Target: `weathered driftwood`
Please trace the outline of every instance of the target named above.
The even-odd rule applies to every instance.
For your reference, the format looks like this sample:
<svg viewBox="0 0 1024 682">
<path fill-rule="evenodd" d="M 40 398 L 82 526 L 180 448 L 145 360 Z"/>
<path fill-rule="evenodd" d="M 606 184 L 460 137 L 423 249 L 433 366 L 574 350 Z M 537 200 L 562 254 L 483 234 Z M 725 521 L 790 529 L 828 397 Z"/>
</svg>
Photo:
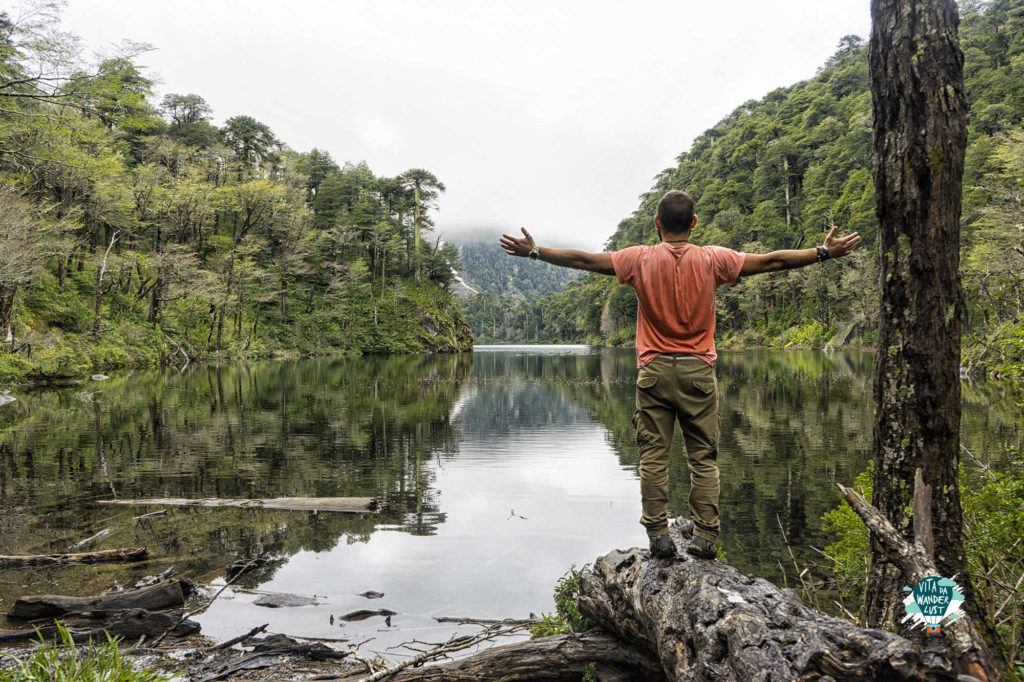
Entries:
<svg viewBox="0 0 1024 682">
<path fill-rule="evenodd" d="M 467 680 L 543 680 L 577 682 L 583 678 L 589 667 L 600 681 L 659 681 L 665 679 L 657 660 L 606 634 L 591 632 L 585 633 L 544 637 L 490 648 L 482 652 L 450 663 L 407 669 L 387 679 L 397 681 L 463 682 Z"/>
<path fill-rule="evenodd" d="M 855 490 L 839 484 L 839 488 L 846 500 L 885 549 L 887 559 L 900 570 L 904 577 L 912 586 L 925 577 L 941 575 L 927 548 L 932 541 L 930 518 L 923 523 L 915 517 L 915 542 L 908 542 L 877 509 Z M 984 639 L 974 622 L 967 616 L 942 625 L 941 631 L 952 652 L 954 660 L 961 671 L 982 680 L 999 679 L 998 665 L 993 661 Z M 914 500 L 915 510 L 924 506 L 918 498 L 927 499 L 928 491 L 921 495 L 921 469 L 918 469 Z"/>
<path fill-rule="evenodd" d="M 203 498 L 198 499 L 172 498 L 130 499 L 101 500 L 97 503 L 111 505 L 151 505 L 250 508 L 261 508 L 283 510 L 364 513 L 377 511 L 380 507 L 379 500 L 371 497 L 333 497 L 311 498 L 283 497 L 284 498 L 253 499 Z"/>
<path fill-rule="evenodd" d="M 247 646 L 253 645 L 252 652 L 222 666 L 212 674 L 202 678 L 202 682 L 213 682 L 230 677 L 236 673 L 279 665 L 283 658 L 321 661 L 345 659 L 350 652 L 340 651 L 321 643 L 302 643 L 285 635 L 275 634 L 259 640 L 252 640 Z"/>
<path fill-rule="evenodd" d="M 937 655 L 920 651 L 912 642 L 888 632 L 857 627 L 850 622 L 827 616 L 804 606 L 791 590 L 781 589 L 763 579 L 748 577 L 726 564 L 687 557 L 674 560 L 653 560 L 647 550 L 614 551 L 597 559 L 592 569 L 582 572 L 580 610 L 615 635 L 659 659 L 668 680 L 763 680 L 819 679 L 826 675 L 838 680 L 886 679 L 956 679 L 948 661 Z M 692 522 L 680 520 L 670 530 L 678 544 L 688 540 L 692 532 Z"/>
<path fill-rule="evenodd" d="M 195 589 L 188 580 L 175 580 L 161 583 L 146 588 L 105 595 L 88 597 L 76 597 L 52 595 L 27 596 L 17 599 L 7 617 L 28 620 L 60 617 L 70 613 L 102 611 L 106 612 L 133 609 L 140 609 L 151 611 L 184 607 L 187 596 Z"/>
<path fill-rule="evenodd" d="M 0 555 L 0 569 L 57 565 L 80 564 L 89 564 L 109 562 L 129 562 L 143 560 L 147 557 L 147 548 L 121 548 L 93 552 L 64 554 L 12 556 Z"/>
<path fill-rule="evenodd" d="M 131 640 L 136 640 L 143 636 L 150 638 L 158 636 L 170 628 L 172 636 L 183 637 L 198 633 L 200 629 L 199 624 L 188 619 L 179 622 L 181 611 L 161 612 L 153 612 L 142 609 L 130 609 L 116 612 L 102 611 L 72 614 L 59 620 L 77 642 L 93 638 L 104 639 L 106 635 Z M 11 643 L 42 638 L 48 640 L 57 638 L 60 633 L 55 623 L 38 627 L 15 630 L 0 630 L 0 643 Z"/>
</svg>

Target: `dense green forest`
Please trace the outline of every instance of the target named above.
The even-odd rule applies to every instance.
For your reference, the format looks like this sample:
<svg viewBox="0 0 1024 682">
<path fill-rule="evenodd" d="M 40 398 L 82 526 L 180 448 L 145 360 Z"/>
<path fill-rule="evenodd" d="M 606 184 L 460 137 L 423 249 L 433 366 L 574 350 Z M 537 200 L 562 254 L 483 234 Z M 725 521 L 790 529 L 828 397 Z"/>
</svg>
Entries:
<svg viewBox="0 0 1024 682">
<path fill-rule="evenodd" d="M 326 151 L 295 152 L 277 138 L 269 126 L 247 115 L 230 116 L 219 127 L 211 123 L 212 109 L 199 95 L 170 93 L 157 102 L 151 81 L 137 61 L 148 47 L 130 44 L 94 64 L 84 60 L 79 39 L 58 30 L 60 6 L 43 4 L 17 17 L 0 12 L 0 381 L 77 376 L 92 368 L 164 362 L 180 364 L 199 358 L 252 356 L 283 352 L 408 352 L 468 349 L 471 333 L 448 291 L 457 261 L 455 248 L 422 238 L 432 227 L 430 213 L 445 185 L 429 171 L 414 168 L 396 177 L 378 177 L 363 163 L 338 165 Z"/>
<path fill-rule="evenodd" d="M 610 250 L 657 241 L 652 219 L 658 199 L 668 189 L 684 189 L 694 197 L 700 221 L 692 239 L 698 244 L 718 244 L 744 251 L 759 252 L 819 243 L 831 223 L 862 232 L 864 243 L 849 259 L 799 271 L 748 279 L 719 293 L 718 316 L 721 345 L 817 346 L 875 342 L 878 299 L 877 224 L 874 212 L 871 161 L 871 112 L 866 45 L 857 36 L 847 36 L 815 77 L 744 103 L 714 127 L 697 137 L 690 150 L 677 157 L 678 164 L 659 173 L 635 212 L 620 223 L 605 247 Z M 965 58 L 965 77 L 971 112 L 963 199 L 962 267 L 968 312 L 965 352 L 969 363 L 996 368 L 1004 374 L 1024 374 L 1024 124 L 1024 0 L 962 3 L 961 40 Z M 474 333 L 506 342 L 551 342 L 632 343 L 636 302 L 632 290 L 607 277 L 589 274 L 570 283 L 562 290 L 530 302 L 480 296 L 462 303 Z M 495 247 L 494 259 L 507 258 Z"/>
</svg>

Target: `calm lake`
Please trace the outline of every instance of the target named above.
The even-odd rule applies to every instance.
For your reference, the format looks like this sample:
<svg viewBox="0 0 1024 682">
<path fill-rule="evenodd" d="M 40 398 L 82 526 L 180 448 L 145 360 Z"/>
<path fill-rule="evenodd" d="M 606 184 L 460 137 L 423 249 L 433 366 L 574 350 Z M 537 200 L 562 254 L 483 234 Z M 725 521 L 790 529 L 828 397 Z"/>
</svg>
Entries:
<svg viewBox="0 0 1024 682">
<path fill-rule="evenodd" d="M 238 557 L 268 554 L 278 559 L 240 582 L 246 588 L 316 597 L 317 605 L 270 609 L 252 604 L 260 595 L 228 589 L 200 619 L 205 634 L 224 639 L 267 621 L 270 631 L 302 636 L 372 640 L 362 651 L 376 651 L 412 639 L 441 641 L 461 628 L 433 621 L 436 616 L 520 617 L 553 610 L 552 587 L 572 564 L 581 565 L 612 549 L 644 545 L 632 428 L 635 358 L 632 350 L 550 347 L 479 347 L 474 354 L 313 359 L 114 373 L 111 378 L 64 388 L 15 392 L 17 400 L 0 408 L 0 554 L 59 552 L 107 528 L 111 531 L 82 549 L 146 545 L 154 558 L 143 564 L 0 572 L 0 611 L 7 611 L 15 597 L 31 593 L 94 594 L 173 567 L 199 582 L 222 582 L 224 567 Z M 780 583 L 796 579 L 779 524 L 800 561 L 825 578 L 828 564 L 818 551 L 830 542 L 820 518 L 840 501 L 835 482 L 852 482 L 869 460 L 872 418 L 870 353 L 725 351 L 717 364 L 721 393 L 722 541 L 730 564 Z M 1020 396 L 1001 383 L 973 382 L 964 384 L 964 446 L 980 460 L 1003 470 L 1024 447 Z M 168 516 L 143 521 L 133 519 L 154 507 L 109 507 L 95 502 L 112 498 L 185 497 L 263 498 L 280 496 L 377 496 L 387 499 L 388 512 L 364 515 L 261 510 L 169 508 Z M 671 488 L 672 512 L 685 515 L 688 478 L 681 440 L 675 449 Z M 390 629 L 380 617 L 343 624 L 329 619 L 362 608 L 395 610 Z M 370 590 L 385 594 L 373 601 L 357 594 Z"/>
</svg>

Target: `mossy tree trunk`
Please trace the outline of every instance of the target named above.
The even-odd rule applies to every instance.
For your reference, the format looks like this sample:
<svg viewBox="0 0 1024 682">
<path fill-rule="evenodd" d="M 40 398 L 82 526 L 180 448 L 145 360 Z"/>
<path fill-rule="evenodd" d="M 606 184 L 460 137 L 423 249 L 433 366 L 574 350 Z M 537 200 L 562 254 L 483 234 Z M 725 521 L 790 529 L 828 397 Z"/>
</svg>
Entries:
<svg viewBox="0 0 1024 682">
<path fill-rule="evenodd" d="M 873 503 L 904 537 L 913 542 L 915 525 L 926 536 L 937 567 L 944 577 L 958 576 L 963 581 L 968 612 L 978 618 L 978 601 L 967 577 L 962 533 L 963 519 L 957 480 L 961 402 L 959 376 L 961 323 L 964 313 L 959 266 L 961 190 L 966 140 L 966 102 L 963 85 L 963 56 L 958 43 L 958 10 L 953 0 L 872 0 L 870 68 L 874 121 L 874 178 L 881 258 L 881 309 L 874 382 L 876 410 L 873 438 L 874 486 Z M 902 615 L 903 579 L 887 561 L 878 537 L 872 536 L 872 560 L 868 582 L 867 619 L 872 626 L 893 627 Z M 916 468 L 921 468 L 931 503 L 920 504 L 916 520 L 911 512 Z"/>
</svg>

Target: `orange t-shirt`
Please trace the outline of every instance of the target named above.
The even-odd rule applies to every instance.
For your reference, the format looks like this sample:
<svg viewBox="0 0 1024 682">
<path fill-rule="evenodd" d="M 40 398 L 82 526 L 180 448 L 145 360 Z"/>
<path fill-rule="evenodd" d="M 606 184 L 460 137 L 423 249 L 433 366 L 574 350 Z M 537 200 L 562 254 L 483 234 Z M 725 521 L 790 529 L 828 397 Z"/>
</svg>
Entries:
<svg viewBox="0 0 1024 682">
<path fill-rule="evenodd" d="M 663 242 L 653 246 L 633 246 L 611 253 L 613 266 L 620 283 L 630 285 L 635 289 L 638 301 L 636 340 L 638 367 L 643 367 L 660 354 L 689 354 L 698 357 L 712 365 L 717 357 L 714 343 L 715 321 L 715 291 L 720 284 L 736 282 L 744 261 L 744 254 L 719 246 L 697 246 L 689 243 L 674 246 Z"/>
</svg>

